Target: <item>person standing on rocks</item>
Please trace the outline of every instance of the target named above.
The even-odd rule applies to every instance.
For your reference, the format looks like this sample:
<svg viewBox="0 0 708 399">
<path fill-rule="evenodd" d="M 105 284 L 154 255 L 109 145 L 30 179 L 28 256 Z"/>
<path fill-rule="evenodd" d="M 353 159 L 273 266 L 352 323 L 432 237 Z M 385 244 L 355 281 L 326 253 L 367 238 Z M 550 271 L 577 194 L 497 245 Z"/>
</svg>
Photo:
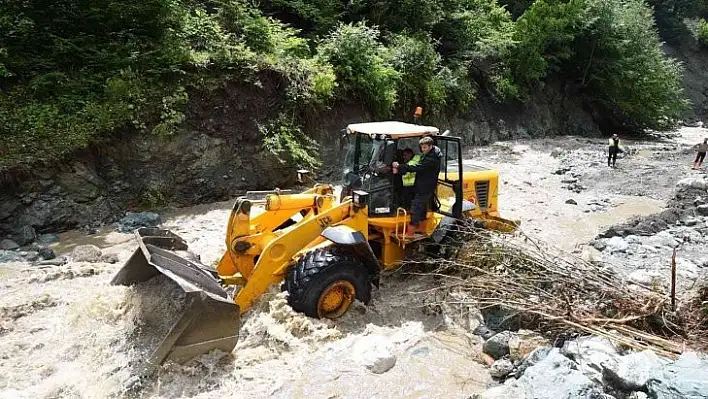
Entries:
<svg viewBox="0 0 708 399">
<path fill-rule="evenodd" d="M 613 134 L 613 136 L 609 139 L 608 158 L 608 166 L 615 167 L 616 165 L 617 154 L 624 151 L 621 147 L 619 138 L 617 134 Z"/>
<path fill-rule="evenodd" d="M 697 154 L 695 160 L 694 159 L 693 169 L 699 169 L 701 166 L 705 158 L 706 154 L 708 150 L 708 138 L 705 138 L 703 142 L 703 143 L 696 144 L 693 148 L 697 150 Z"/>
</svg>

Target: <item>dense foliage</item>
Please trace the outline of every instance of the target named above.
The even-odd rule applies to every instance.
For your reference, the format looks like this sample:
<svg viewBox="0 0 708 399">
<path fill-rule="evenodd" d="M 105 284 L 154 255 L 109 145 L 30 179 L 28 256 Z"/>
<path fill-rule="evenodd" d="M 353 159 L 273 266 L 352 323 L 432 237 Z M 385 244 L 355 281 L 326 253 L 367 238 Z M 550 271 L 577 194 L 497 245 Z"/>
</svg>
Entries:
<svg viewBox="0 0 708 399">
<path fill-rule="evenodd" d="M 261 129 L 267 149 L 290 162 L 309 165 L 317 161 L 306 153 L 313 145 L 303 133 L 296 116 L 303 107 L 327 107 L 337 101 L 355 101 L 367 105 L 376 116 L 386 117 L 422 104 L 428 114 L 452 114 L 465 111 L 484 92 L 497 101 L 530 101 L 535 90 L 546 81 L 562 79 L 572 85 L 613 122 L 611 127 L 632 129 L 661 128 L 679 116 L 686 104 L 680 87 L 681 65 L 663 55 L 654 22 L 655 16 L 663 33 L 690 13 L 699 15 L 706 0 L 651 0 L 652 9 L 641 0 L 273 0 L 259 4 L 241 0 L 5 0 L 0 5 L 0 170 L 54 160 L 117 131 L 133 130 L 151 134 L 169 135 L 183 127 L 191 91 L 219 89 L 226 81 L 248 79 L 264 69 L 278 72 L 286 83 L 282 117 Z"/>
<path fill-rule="evenodd" d="M 708 48 L 708 23 L 705 19 L 701 19 L 699 20 L 698 29 L 698 39 L 701 45 Z"/>
</svg>

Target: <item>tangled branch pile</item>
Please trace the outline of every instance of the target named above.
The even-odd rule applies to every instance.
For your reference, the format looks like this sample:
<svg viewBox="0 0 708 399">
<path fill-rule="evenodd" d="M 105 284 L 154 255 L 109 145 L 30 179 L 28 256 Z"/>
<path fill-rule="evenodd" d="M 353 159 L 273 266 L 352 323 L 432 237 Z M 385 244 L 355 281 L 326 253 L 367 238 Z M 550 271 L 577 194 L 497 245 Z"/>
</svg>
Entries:
<svg viewBox="0 0 708 399">
<path fill-rule="evenodd" d="M 598 262 L 590 262 L 543 245 L 520 233 L 511 236 L 470 228 L 457 235 L 463 243 L 454 260 L 432 259 L 426 261 L 426 274 L 433 274 L 443 281 L 440 289 L 445 293 L 462 292 L 465 299 L 461 304 L 458 296 L 447 295 L 441 302 L 475 306 L 481 309 L 500 308 L 514 311 L 525 326 L 552 333 L 570 333 L 591 334 L 606 337 L 619 344 L 636 350 L 650 349 L 667 356 L 683 352 L 688 347 L 700 350 L 708 337 L 707 289 L 699 290 L 698 294 L 689 298 L 678 299 L 677 311 L 672 310 L 669 296 L 660 292 L 654 287 L 643 287 L 628 284 L 608 266 Z"/>
</svg>

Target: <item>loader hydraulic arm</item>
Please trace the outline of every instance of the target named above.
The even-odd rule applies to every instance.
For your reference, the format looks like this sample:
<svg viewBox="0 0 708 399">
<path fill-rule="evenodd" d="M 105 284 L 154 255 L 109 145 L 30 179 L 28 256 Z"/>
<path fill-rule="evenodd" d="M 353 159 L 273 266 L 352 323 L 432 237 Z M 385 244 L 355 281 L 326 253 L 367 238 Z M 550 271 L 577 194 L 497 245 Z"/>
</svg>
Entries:
<svg viewBox="0 0 708 399">
<path fill-rule="evenodd" d="M 296 254 L 316 240 L 325 228 L 341 222 L 349 217 L 351 205 L 351 201 L 347 201 L 315 216 L 309 217 L 286 229 L 279 235 L 274 237 L 263 249 L 246 283 L 236 296 L 235 301 L 239 306 L 242 313 L 249 309 L 257 298 L 268 290 L 268 286 L 282 281 L 286 269 Z"/>
</svg>

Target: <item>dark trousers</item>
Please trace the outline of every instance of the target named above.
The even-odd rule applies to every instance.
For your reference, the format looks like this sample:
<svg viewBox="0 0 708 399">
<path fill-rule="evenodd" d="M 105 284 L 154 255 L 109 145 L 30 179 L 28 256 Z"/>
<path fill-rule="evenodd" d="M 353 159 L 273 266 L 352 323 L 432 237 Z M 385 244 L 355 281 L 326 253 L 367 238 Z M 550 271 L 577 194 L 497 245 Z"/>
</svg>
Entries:
<svg viewBox="0 0 708 399">
<path fill-rule="evenodd" d="M 698 152 L 696 157 L 694 161 L 696 163 L 701 163 L 704 161 L 706 154 L 706 152 Z"/>
<path fill-rule="evenodd" d="M 413 198 L 411 212 L 411 224 L 416 226 L 422 221 L 426 219 L 427 208 L 431 201 L 433 192 L 416 192 Z"/>
<path fill-rule="evenodd" d="M 413 199 L 415 195 L 415 191 L 413 187 L 414 186 L 402 186 L 401 191 L 401 201 L 400 203 L 402 208 L 409 210 L 411 209 Z"/>
<path fill-rule="evenodd" d="M 612 147 L 609 148 L 608 157 L 608 166 L 612 165 L 613 166 L 615 165 L 617 157 L 618 151 L 616 148 Z"/>
</svg>

